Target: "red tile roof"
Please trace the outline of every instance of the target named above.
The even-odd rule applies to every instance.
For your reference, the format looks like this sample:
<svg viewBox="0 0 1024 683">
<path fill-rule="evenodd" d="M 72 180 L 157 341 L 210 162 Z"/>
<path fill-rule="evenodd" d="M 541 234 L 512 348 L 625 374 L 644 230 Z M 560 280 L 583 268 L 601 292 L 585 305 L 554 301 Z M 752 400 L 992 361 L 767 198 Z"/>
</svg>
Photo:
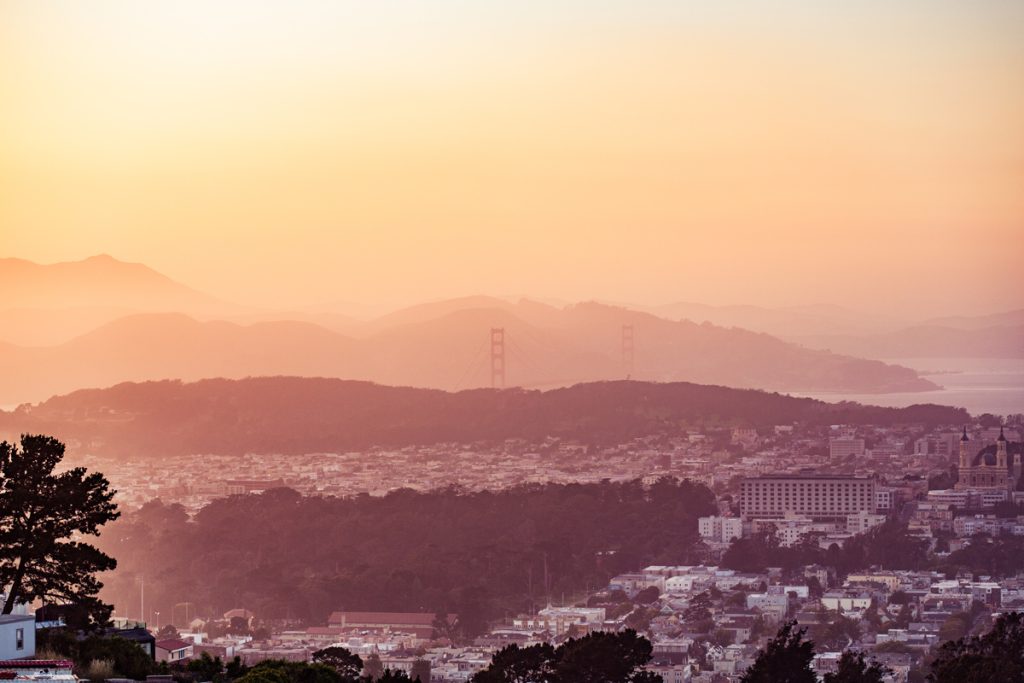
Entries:
<svg viewBox="0 0 1024 683">
<path fill-rule="evenodd" d="M 156 647 L 169 651 L 174 651 L 186 648 L 193 645 L 192 641 L 187 641 L 180 639 L 166 639 L 156 641 Z"/>
</svg>

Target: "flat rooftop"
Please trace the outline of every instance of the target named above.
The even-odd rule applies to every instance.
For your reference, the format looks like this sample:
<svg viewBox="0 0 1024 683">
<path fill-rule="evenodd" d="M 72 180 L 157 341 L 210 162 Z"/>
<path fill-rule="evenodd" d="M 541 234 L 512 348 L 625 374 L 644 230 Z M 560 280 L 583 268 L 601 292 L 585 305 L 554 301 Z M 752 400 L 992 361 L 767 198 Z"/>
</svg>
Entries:
<svg viewBox="0 0 1024 683">
<path fill-rule="evenodd" d="M 743 481 L 778 480 L 799 480 L 803 481 L 816 480 L 832 480 L 855 481 L 873 481 L 873 477 L 850 475 L 820 475 L 776 474 L 774 475 L 764 475 L 753 477 L 745 477 Z"/>
</svg>

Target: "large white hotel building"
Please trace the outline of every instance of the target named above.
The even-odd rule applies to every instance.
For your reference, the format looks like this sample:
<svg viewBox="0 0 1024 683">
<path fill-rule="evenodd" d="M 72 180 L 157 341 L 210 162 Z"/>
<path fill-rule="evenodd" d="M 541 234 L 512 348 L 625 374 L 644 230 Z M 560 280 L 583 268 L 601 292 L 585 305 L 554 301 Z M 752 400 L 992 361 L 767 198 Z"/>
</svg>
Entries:
<svg viewBox="0 0 1024 683">
<path fill-rule="evenodd" d="M 741 514 L 746 519 L 771 519 L 797 516 L 817 520 L 844 520 L 850 515 L 862 512 L 876 513 L 876 481 L 866 477 L 840 476 L 816 476 L 768 475 L 744 479 L 741 488 Z"/>
</svg>

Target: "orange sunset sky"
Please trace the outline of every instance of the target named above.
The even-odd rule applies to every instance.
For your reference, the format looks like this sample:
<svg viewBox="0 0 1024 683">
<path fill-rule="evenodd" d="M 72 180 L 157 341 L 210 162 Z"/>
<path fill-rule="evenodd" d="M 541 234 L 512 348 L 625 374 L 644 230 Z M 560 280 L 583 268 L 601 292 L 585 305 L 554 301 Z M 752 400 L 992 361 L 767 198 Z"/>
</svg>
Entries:
<svg viewBox="0 0 1024 683">
<path fill-rule="evenodd" d="M 340 300 L 388 305 L 472 293 L 662 303 L 676 300 L 777 305 L 829 302 L 914 316 L 992 311 L 1024 305 L 1024 2 L 1017 0 L 919 0 L 692 2 L 525 1 L 344 2 L 7 0 L 0 5 L 0 254 L 45 262 L 76 260 L 100 252 L 143 263 L 200 289 L 237 302 L 285 307 Z"/>
</svg>

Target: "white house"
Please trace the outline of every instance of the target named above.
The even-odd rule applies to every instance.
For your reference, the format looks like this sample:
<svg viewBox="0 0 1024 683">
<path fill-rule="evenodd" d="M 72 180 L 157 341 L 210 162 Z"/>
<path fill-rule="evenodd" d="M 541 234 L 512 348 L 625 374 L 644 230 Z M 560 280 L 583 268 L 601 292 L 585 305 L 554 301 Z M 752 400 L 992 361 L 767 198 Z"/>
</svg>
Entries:
<svg viewBox="0 0 1024 683">
<path fill-rule="evenodd" d="M 179 639 L 167 639 L 156 641 L 156 660 L 166 662 L 172 662 L 190 659 L 193 655 L 194 651 L 194 646 L 192 642 Z"/>
<path fill-rule="evenodd" d="M 9 615 L 0 615 L 0 660 L 16 660 L 35 656 L 35 615 L 11 614 Z"/>
</svg>

